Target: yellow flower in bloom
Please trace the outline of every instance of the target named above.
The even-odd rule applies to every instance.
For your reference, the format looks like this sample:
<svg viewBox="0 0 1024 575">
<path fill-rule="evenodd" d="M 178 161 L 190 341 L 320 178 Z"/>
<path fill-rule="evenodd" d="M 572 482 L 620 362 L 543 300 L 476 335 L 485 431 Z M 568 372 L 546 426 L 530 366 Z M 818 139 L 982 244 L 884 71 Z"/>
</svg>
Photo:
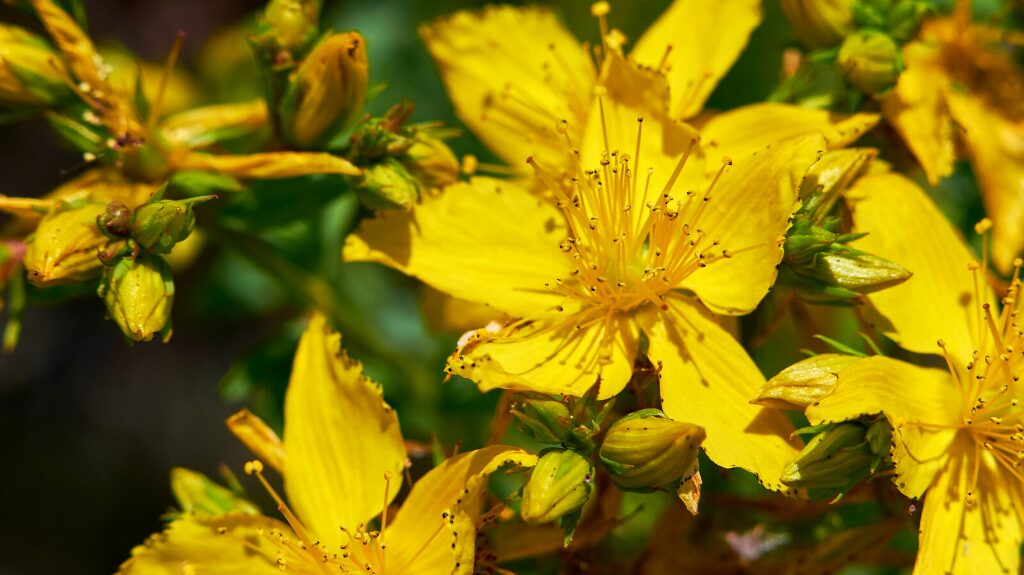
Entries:
<svg viewBox="0 0 1024 575">
<path fill-rule="evenodd" d="M 256 460 L 245 466 L 271 493 L 287 522 L 243 512 L 216 515 L 185 513 L 134 551 L 118 572 L 127 575 L 195 573 L 216 574 L 330 573 L 447 575 L 473 573 L 476 529 L 488 475 L 505 464 L 532 465 L 535 457 L 514 447 L 494 446 L 452 457 L 417 481 L 395 517 L 388 508 L 400 487 L 407 456 L 395 412 L 382 399 L 380 388 L 362 374 L 361 366 L 340 350 L 340 336 L 330 332 L 323 317 L 313 317 L 299 345 L 286 397 L 284 437 L 281 441 L 257 418 L 243 411 L 228 422 L 242 440 L 283 475 L 287 504 L 264 478 L 262 461 Z"/>
<path fill-rule="evenodd" d="M 863 177 L 849 193 L 857 230 L 873 232 L 856 246 L 904 264 L 915 273 L 905 284 L 867 296 L 884 319 L 879 325 L 905 348 L 920 353 L 944 352 L 949 370 L 926 368 L 881 356 L 867 358 L 841 370 L 834 390 L 805 411 L 812 424 L 852 419 L 863 415 L 884 414 L 893 426 L 894 483 L 907 497 L 924 497 L 916 574 L 979 574 L 1018 573 L 1024 512 L 1024 476 L 1019 465 L 1024 458 L 1024 388 L 1018 378 L 1024 370 L 1024 332 L 1019 324 L 1020 300 L 1019 259 L 1015 262 L 1015 276 L 1000 309 L 969 249 L 923 192 L 903 176 L 883 173 Z"/>
<path fill-rule="evenodd" d="M 1012 260 L 1024 250 L 1024 142 L 1024 101 L 1019 97 L 1024 89 L 1024 76 L 1004 45 L 1005 34 L 998 30 L 969 22 L 969 3 L 962 3 L 959 12 L 955 17 L 926 22 L 917 39 L 904 47 L 905 69 L 892 93 L 883 100 L 882 109 L 887 121 L 894 126 L 919 162 L 933 185 L 952 172 L 957 140 L 961 143 L 973 165 L 982 193 L 985 206 L 993 221 L 992 261 L 1004 273 L 1010 270 Z"/>
<path fill-rule="evenodd" d="M 581 130 L 562 124 L 563 149 L 557 156 L 535 156 L 528 160 L 554 201 L 548 201 L 517 183 L 479 178 L 425 197 L 410 213 L 388 213 L 366 224 L 346 243 L 346 259 L 379 261 L 398 268 L 455 297 L 490 306 L 516 320 L 477 332 L 449 359 L 449 370 L 473 380 L 483 389 L 501 388 L 581 395 L 600 380 L 600 397 L 607 398 L 620 392 L 633 374 L 634 361 L 642 351 L 660 368 L 663 409 L 674 420 L 695 423 L 707 429 L 706 451 L 718 465 L 749 469 L 770 487 L 779 488 L 778 475 L 800 447 L 786 438 L 792 429 L 787 418 L 748 403 L 765 380 L 740 345 L 720 324 L 715 314 L 744 314 L 755 308 L 773 282 L 782 253 L 779 243 L 786 231 L 803 176 L 826 148 L 822 135 L 790 139 L 732 161 L 719 162 L 715 174 L 707 178 L 695 130 L 668 117 L 668 89 L 663 75 L 638 68 L 614 52 L 605 61 L 601 81 L 606 87 Z M 564 178 L 550 165 L 574 166 Z M 581 141 L 573 141 L 571 133 L 583 134 Z"/>
<path fill-rule="evenodd" d="M 578 143 L 595 102 L 590 95 L 601 81 L 588 46 L 577 41 L 550 10 L 539 7 L 494 6 L 478 11 L 460 12 L 422 27 L 420 33 L 437 65 L 460 119 L 499 157 L 518 170 L 527 156 L 546 158 L 549 163 L 556 157 L 563 157 L 564 139 L 558 128 L 564 120 L 571 140 Z M 760 0 L 675 0 L 659 19 L 642 35 L 628 55 L 636 64 L 663 72 L 669 87 L 668 116 L 676 120 L 697 117 L 714 88 L 741 52 L 751 32 L 761 21 Z M 814 132 L 824 132 L 831 146 L 838 147 L 853 142 L 878 120 L 874 114 L 836 115 L 786 104 L 762 103 L 695 120 L 700 126 L 702 143 L 720 155 L 739 157 L 790 136 Z M 600 18 L 604 45 L 596 53 L 604 55 L 621 51 L 621 34 L 609 31 L 605 19 L 609 3 L 599 1 L 592 10 Z"/>
</svg>

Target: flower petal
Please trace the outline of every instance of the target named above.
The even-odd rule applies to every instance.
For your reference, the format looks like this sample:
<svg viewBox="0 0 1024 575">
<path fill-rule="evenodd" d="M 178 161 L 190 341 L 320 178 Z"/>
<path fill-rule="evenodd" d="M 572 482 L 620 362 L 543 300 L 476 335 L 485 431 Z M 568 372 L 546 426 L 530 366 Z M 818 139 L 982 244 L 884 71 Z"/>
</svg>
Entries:
<svg viewBox="0 0 1024 575">
<path fill-rule="evenodd" d="M 228 418 L 226 422 L 229 429 L 253 454 L 279 472 L 283 472 L 285 455 L 283 446 L 279 437 L 265 422 L 245 407 Z"/>
<path fill-rule="evenodd" d="M 537 457 L 515 447 L 495 445 L 453 457 L 429 472 L 418 481 L 403 504 L 394 523 L 388 526 L 384 535 L 388 546 L 388 572 L 430 575 L 469 574 L 473 572 L 475 547 L 476 526 L 487 485 L 487 476 L 506 465 L 525 467 L 534 465 Z"/>
<path fill-rule="evenodd" d="M 175 575 L 192 572 L 213 575 L 230 575 L 241 573 L 256 575 L 274 575 L 280 573 L 280 567 L 275 563 L 277 550 L 266 533 L 274 529 L 291 533 L 287 525 L 266 517 L 239 513 L 211 516 L 186 514 L 170 523 L 162 533 L 150 537 L 145 543 L 134 548 L 129 559 L 120 566 L 117 575 Z"/>
<path fill-rule="evenodd" d="M 188 151 L 175 159 L 175 168 L 179 170 L 205 170 L 218 172 L 248 179 L 279 179 L 318 174 L 359 175 L 362 171 L 346 159 L 328 153 L 314 152 L 271 152 L 240 155 L 218 155 Z"/>
<path fill-rule="evenodd" d="M 1024 122 L 1012 122 L 978 100 L 962 93 L 952 91 L 947 95 L 951 111 L 958 124 L 964 129 L 960 133 L 970 153 L 974 170 L 980 185 L 987 213 L 993 223 L 991 251 L 992 261 L 1000 271 L 1007 274 L 1012 272 L 1012 260 L 1024 251 L 1024 153 Z"/>
<path fill-rule="evenodd" d="M 919 424 L 954 426 L 960 423 L 960 393 L 947 372 L 938 369 L 924 368 L 882 356 L 874 356 L 858 361 L 839 372 L 839 380 L 832 392 L 806 409 L 806 415 L 812 424 L 847 421 L 865 415 L 885 414 L 894 428 L 892 456 L 896 467 L 895 483 L 903 493 L 910 497 L 920 496 L 947 461 L 947 452 L 955 434 L 955 429 L 922 428 Z"/>
<path fill-rule="evenodd" d="M 879 119 L 877 114 L 859 113 L 846 115 L 781 103 L 760 103 L 741 107 L 725 112 L 713 114 L 702 126 L 698 126 L 706 154 L 716 157 L 722 155 L 734 158 L 743 157 L 759 151 L 776 142 L 795 136 L 816 133 L 824 134 L 828 149 L 836 149 L 851 144 L 876 125 Z"/>
<path fill-rule="evenodd" d="M 694 226 L 704 231 L 707 238 L 719 242 L 715 252 L 705 255 L 716 256 L 713 261 L 684 280 L 683 287 L 693 290 L 712 311 L 721 314 L 743 314 L 752 311 L 765 295 L 777 276 L 777 265 L 783 257 L 781 242 L 789 226 L 789 219 L 797 206 L 796 202 L 801 183 L 810 166 L 819 159 L 826 148 L 822 135 L 807 135 L 774 144 L 761 152 L 736 159 L 711 191 L 705 212 Z M 731 256 L 721 257 L 726 250 Z"/>
<path fill-rule="evenodd" d="M 312 318 L 299 344 L 285 401 L 284 445 L 286 456 L 284 464 L 285 489 L 296 514 L 313 536 L 333 548 L 344 542 L 339 525 L 352 531 L 381 512 L 385 505 L 385 472 L 391 472 L 392 484 L 388 494 L 392 499 L 399 490 L 406 454 L 396 414 L 384 401 L 379 387 L 363 375 L 361 365 L 340 349 L 340 335 L 331 332 L 323 316 L 317 315 Z"/>
<path fill-rule="evenodd" d="M 901 73 L 895 88 L 882 101 L 882 110 L 886 119 L 899 133 L 924 170 L 930 184 L 935 185 L 941 178 L 951 174 L 955 157 L 952 126 L 946 101 L 942 94 L 949 80 L 941 68 L 931 61 L 930 48 L 913 42 L 904 48 L 904 57 L 907 68 Z"/>
<path fill-rule="evenodd" d="M 620 315 L 578 320 L 563 320 L 557 316 L 511 325 L 496 333 L 486 329 L 478 331 L 448 359 L 448 371 L 474 381 L 484 391 L 497 388 L 581 396 L 600 380 L 599 398 L 603 399 L 616 395 L 626 384 L 632 375 L 634 361 L 639 347 L 637 329 L 628 316 Z M 563 311 L 565 317 L 571 317 L 568 311 Z"/>
<path fill-rule="evenodd" d="M 425 195 L 410 212 L 388 211 L 373 220 L 365 221 L 357 232 L 347 238 L 343 257 L 349 261 L 378 261 L 413 276 L 441 291 L 464 300 L 488 305 L 516 317 L 530 316 L 558 305 L 562 298 L 544 285 L 566 276 L 572 270 L 571 261 L 558 248 L 565 236 L 563 217 L 554 207 L 527 190 L 511 182 L 476 177 L 469 182 L 455 184 L 438 193 Z"/>
<path fill-rule="evenodd" d="M 976 259 L 964 242 L 927 195 L 910 180 L 898 174 L 882 173 L 860 177 L 847 192 L 847 201 L 853 213 L 854 231 L 869 233 L 855 244 L 857 248 L 900 264 L 912 272 L 913 276 L 902 284 L 871 294 L 868 298 L 874 307 L 892 325 L 879 325 L 883 332 L 906 349 L 921 353 L 940 353 L 935 340 L 943 338 L 953 356 L 965 363 L 976 346 L 972 343 L 980 313 L 979 302 L 975 301 L 973 278 L 967 266 Z M 983 301 L 995 303 L 986 288 L 982 293 Z"/>
<path fill-rule="evenodd" d="M 998 472 L 991 461 L 984 462 L 977 488 L 978 504 L 970 505 L 966 503 L 973 467 L 970 457 L 962 456 L 977 449 L 971 439 L 965 436 L 958 439 L 953 451 L 961 456 L 953 458 L 946 470 L 939 475 L 926 496 L 921 519 L 921 529 L 917 559 L 914 569 L 914 574 L 947 573 L 981 575 L 1019 572 L 1022 536 L 1020 520 L 1006 487 L 990 480 Z"/>
<path fill-rule="evenodd" d="M 630 56 L 641 64 L 666 71 L 671 89 L 671 115 L 675 118 L 686 119 L 698 113 L 720 79 L 724 76 L 745 46 L 751 31 L 761 23 L 762 13 L 760 0 L 721 0 L 717 2 L 702 0 L 676 0 L 644 34 L 638 41 Z"/>
<path fill-rule="evenodd" d="M 569 122 L 571 136 L 578 136 L 585 117 L 596 74 L 586 51 L 550 10 L 538 7 L 491 6 L 476 12 L 463 11 L 421 27 L 420 34 L 437 65 L 460 119 L 496 154 L 514 167 L 525 169 L 524 160 L 531 155 L 567 159 L 563 135 L 556 131 L 556 124 L 563 119 Z"/>
<path fill-rule="evenodd" d="M 693 423 L 705 428 L 707 435 L 703 445 L 710 459 L 721 467 L 739 467 L 754 473 L 765 486 L 774 490 L 786 489 L 779 481 L 782 471 L 800 452 L 799 441 L 787 439 L 794 428 L 784 412 L 753 405 L 749 403 L 766 380 L 739 343 L 716 323 L 715 318 L 692 299 L 677 296 L 669 300 L 670 311 L 657 315 L 648 314 L 645 331 L 650 341 L 649 356 L 654 365 L 660 365 L 662 407 L 666 414 L 677 421 Z"/>
</svg>

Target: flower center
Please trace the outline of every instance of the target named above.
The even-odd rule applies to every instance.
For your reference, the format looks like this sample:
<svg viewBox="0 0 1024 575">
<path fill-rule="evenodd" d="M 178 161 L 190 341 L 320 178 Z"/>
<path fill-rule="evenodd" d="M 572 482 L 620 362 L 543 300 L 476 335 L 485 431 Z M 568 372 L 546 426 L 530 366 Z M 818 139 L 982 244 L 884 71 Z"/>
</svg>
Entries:
<svg viewBox="0 0 1024 575">
<path fill-rule="evenodd" d="M 641 149 L 643 118 L 638 118 L 633 156 L 606 146 L 598 166 L 591 169 L 582 166 L 579 151 L 572 147 L 567 122 L 561 121 L 557 130 L 564 135 L 571 154 L 571 165 L 566 175 L 556 174 L 531 157 L 527 161 L 553 196 L 566 221 L 569 236 L 558 246 L 573 263 L 569 277 L 555 279 L 548 287 L 567 298 L 568 307 L 579 308 L 596 317 L 616 312 L 626 312 L 648 303 L 663 307 L 665 295 L 698 269 L 733 255 L 700 225 L 712 199 L 712 192 L 731 160 L 724 158 L 722 166 L 704 193 L 693 190 L 681 192 L 675 188 L 679 177 L 697 145 L 697 139 L 693 138 L 683 152 L 671 174 L 664 176 L 642 166 Z M 603 99 L 597 98 L 602 110 L 603 125 Z"/>
</svg>

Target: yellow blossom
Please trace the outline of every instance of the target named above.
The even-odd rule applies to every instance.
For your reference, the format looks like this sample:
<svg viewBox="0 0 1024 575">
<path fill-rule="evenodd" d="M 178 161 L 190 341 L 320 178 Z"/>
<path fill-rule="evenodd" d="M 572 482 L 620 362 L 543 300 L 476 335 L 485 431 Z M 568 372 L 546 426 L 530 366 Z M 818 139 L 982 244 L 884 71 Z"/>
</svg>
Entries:
<svg viewBox="0 0 1024 575">
<path fill-rule="evenodd" d="M 1004 36 L 999 30 L 969 22 L 969 3 L 962 3 L 956 16 L 926 22 L 916 40 L 906 45 L 903 52 L 906 67 L 893 91 L 881 102 L 886 121 L 894 126 L 918 161 L 932 185 L 952 173 L 957 141 L 961 143 L 975 170 L 986 209 L 993 222 L 992 261 L 1001 272 L 1008 272 L 1014 258 L 1024 250 L 1024 142 L 1024 107 L 1020 95 L 1024 89 L 1024 75 L 1002 44 Z"/>
<path fill-rule="evenodd" d="M 859 243 L 874 253 L 905 263 L 915 275 L 902 285 L 867 296 L 880 316 L 879 325 L 905 348 L 922 353 L 944 353 L 948 370 L 926 368 L 881 356 L 867 358 L 840 369 L 834 389 L 805 410 L 812 424 L 844 421 L 864 415 L 884 414 L 893 426 L 894 483 L 907 497 L 925 497 L 915 575 L 1018 573 L 1024 514 L 1024 477 L 1019 466 L 1024 454 L 1024 410 L 1020 405 L 1024 392 L 1018 378 L 1024 366 L 1020 352 L 1024 339 L 1019 322 L 1020 302 L 1019 258 L 1014 264 L 1015 275 L 1001 307 L 985 281 L 985 270 L 974 261 L 970 251 L 926 195 L 910 181 L 898 175 L 881 173 L 862 177 L 849 192 L 856 230 L 872 232 Z"/>
<path fill-rule="evenodd" d="M 493 446 L 452 457 L 416 482 L 394 517 L 391 503 L 400 490 L 407 461 L 396 413 L 384 402 L 380 388 L 362 374 L 362 367 L 340 349 L 340 336 L 329 329 L 323 316 L 315 316 L 300 341 L 285 401 L 284 439 L 280 440 L 263 423 L 245 411 L 228 421 L 242 440 L 283 476 L 287 503 L 270 484 L 260 460 L 248 462 L 245 471 L 256 476 L 274 498 L 285 521 L 240 511 L 218 514 L 185 511 L 163 531 L 136 548 L 118 572 L 124 575 L 169 575 L 182 573 L 271 575 L 282 571 L 307 575 L 374 573 L 378 575 L 416 573 L 427 575 L 472 574 L 474 567 L 476 521 L 480 515 L 488 475 L 506 464 L 530 466 L 537 458 L 515 447 Z"/>
<path fill-rule="evenodd" d="M 827 146 L 821 135 L 785 140 L 752 154 L 724 161 L 707 177 L 695 130 L 669 117 L 666 79 L 611 52 L 603 65 L 602 82 L 605 87 L 582 128 L 561 127 L 562 152 L 528 159 L 553 202 L 513 182 L 477 178 L 425 197 L 410 213 L 388 213 L 366 224 L 346 243 L 346 259 L 379 261 L 394 266 L 453 296 L 485 305 L 516 320 L 475 332 L 449 360 L 449 370 L 477 382 L 482 389 L 500 388 L 581 395 L 597 383 L 602 399 L 619 393 L 630 379 L 642 339 L 647 339 L 647 355 L 660 372 L 663 409 L 674 420 L 694 423 L 707 429 L 705 448 L 716 464 L 755 471 L 766 485 L 777 489 L 780 472 L 800 447 L 786 438 L 792 429 L 787 419 L 748 403 L 765 380 L 737 341 L 721 327 L 715 314 L 736 315 L 753 311 L 774 281 L 782 254 L 779 242 L 786 232 L 803 176 Z M 556 169 L 559 165 L 574 166 L 564 178 Z"/>
</svg>

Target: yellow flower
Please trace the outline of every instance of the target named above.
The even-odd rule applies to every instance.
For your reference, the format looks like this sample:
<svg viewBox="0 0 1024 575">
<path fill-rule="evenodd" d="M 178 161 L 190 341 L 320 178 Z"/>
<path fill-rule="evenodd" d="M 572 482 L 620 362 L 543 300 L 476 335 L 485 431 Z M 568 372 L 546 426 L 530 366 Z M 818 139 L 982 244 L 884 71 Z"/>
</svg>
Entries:
<svg viewBox="0 0 1024 575">
<path fill-rule="evenodd" d="M 998 30 L 969 22 L 969 5 L 954 17 L 926 22 L 917 39 L 904 47 L 905 69 L 893 91 L 883 100 L 882 109 L 887 121 L 897 129 L 933 185 L 952 172 L 958 139 L 974 167 L 989 217 L 993 219 L 992 261 L 1001 272 L 1008 272 L 1014 259 L 1024 248 L 1024 170 L 1024 107 L 1020 95 L 1024 88 L 1024 75 L 1003 46 L 1004 34 Z"/>
<path fill-rule="evenodd" d="M 841 369 L 833 391 L 806 409 L 811 424 L 842 421 L 872 414 L 884 414 L 893 426 L 894 483 L 905 495 L 915 498 L 925 496 L 915 574 L 985 574 L 1018 572 L 1024 513 L 1024 476 L 1019 465 L 1024 457 L 1024 410 L 1020 405 L 1024 391 L 1018 379 L 1024 365 L 1020 351 L 1024 344 L 1019 320 L 1020 304 L 1019 258 L 1015 263 L 1015 277 L 1003 302 L 1001 311 L 969 249 L 923 192 L 903 176 L 885 173 L 865 176 L 849 192 L 856 230 L 873 232 L 857 246 L 903 263 L 915 274 L 903 285 L 867 296 L 883 319 L 877 324 L 908 350 L 923 353 L 944 352 L 949 370 L 926 368 L 881 356 L 864 359 Z"/>
<path fill-rule="evenodd" d="M 240 512 L 223 514 L 183 513 L 162 532 L 135 549 L 118 573 L 136 575 L 188 573 L 270 575 L 283 571 L 312 575 L 332 573 L 421 574 L 429 575 L 468 574 L 474 571 L 475 525 L 480 513 L 488 475 L 505 464 L 532 465 L 536 457 L 512 447 L 492 446 L 453 457 L 421 478 L 411 489 L 396 518 L 388 507 L 400 488 L 407 460 L 396 413 L 383 401 L 380 388 L 363 375 L 361 367 L 340 349 L 340 335 L 330 332 L 323 317 L 314 317 L 299 344 L 286 397 L 284 439 L 280 440 L 260 421 L 245 411 L 228 421 L 236 435 L 283 475 L 287 504 L 268 483 L 259 459 L 246 465 L 247 472 L 255 474 L 272 495 L 286 521 Z M 370 524 L 379 515 L 379 524 Z"/>
<path fill-rule="evenodd" d="M 800 449 L 786 438 L 792 427 L 786 418 L 747 403 L 765 381 L 742 347 L 720 324 L 716 314 L 737 315 L 751 312 L 773 283 L 782 253 L 779 242 L 786 232 L 803 176 L 826 148 L 821 135 L 787 140 L 720 166 L 708 178 L 694 129 L 667 117 L 668 92 L 664 76 L 641 69 L 612 52 L 601 75 L 605 88 L 582 129 L 562 125 L 563 151 L 554 157 L 540 156 L 528 159 L 553 202 L 516 183 L 479 177 L 427 196 L 409 213 L 387 213 L 367 223 L 347 241 L 345 259 L 380 261 L 417 277 L 441 291 L 518 319 L 474 333 L 449 360 L 449 370 L 475 381 L 483 390 L 498 388 L 581 395 L 598 382 L 602 399 L 617 394 L 628 383 L 644 339 L 647 356 L 660 369 L 663 410 L 674 420 L 698 424 L 707 430 L 706 451 L 717 464 L 755 471 L 765 484 L 776 489 L 782 468 Z M 564 178 L 549 165 L 575 166 Z"/>
<path fill-rule="evenodd" d="M 590 94 L 601 82 L 588 45 L 579 43 L 549 10 L 537 7 L 496 6 L 473 12 L 460 12 L 422 27 L 420 33 L 439 68 L 459 118 L 499 157 L 518 170 L 526 156 L 551 159 L 563 156 L 564 138 L 558 128 L 561 121 L 567 122 L 568 136 L 576 143 L 595 103 Z M 635 63 L 665 74 L 670 92 L 668 116 L 676 120 L 697 117 L 709 95 L 743 49 L 751 32 L 761 21 L 760 0 L 675 0 L 660 18 L 638 40 L 628 56 Z M 814 132 L 825 132 L 831 146 L 840 147 L 855 140 L 878 120 L 874 114 L 836 115 L 784 104 L 760 103 L 716 115 L 698 117 L 703 143 L 722 155 L 740 157 L 789 136 Z M 609 33 L 605 18 L 609 4 L 599 1 L 592 10 L 600 19 L 604 44 L 598 54 L 620 52 L 619 34 Z"/>
</svg>

